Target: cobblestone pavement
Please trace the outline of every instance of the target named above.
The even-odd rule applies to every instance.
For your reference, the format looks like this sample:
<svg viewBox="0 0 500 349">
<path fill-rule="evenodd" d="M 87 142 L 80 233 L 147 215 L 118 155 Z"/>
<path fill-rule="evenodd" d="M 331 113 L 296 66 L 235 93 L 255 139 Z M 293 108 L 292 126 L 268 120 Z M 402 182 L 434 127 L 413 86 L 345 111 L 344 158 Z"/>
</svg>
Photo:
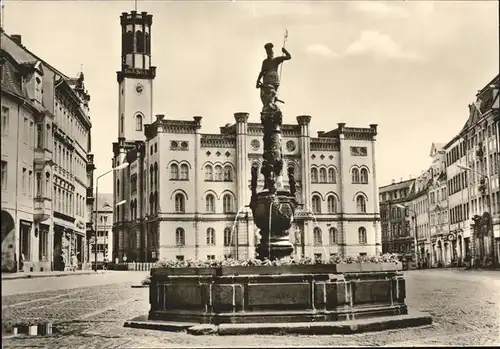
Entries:
<svg viewBox="0 0 500 349">
<path fill-rule="evenodd" d="M 452 346 L 475 345 L 500 345 L 500 272 L 451 270 L 406 271 L 408 305 L 419 310 L 428 312 L 434 317 L 434 324 L 427 327 L 351 335 L 305 336 L 191 336 L 187 334 L 124 328 L 123 321 L 148 312 L 148 289 L 131 288 L 132 281 L 77 288 L 2 297 L 2 321 L 24 320 L 36 318 L 53 320 L 57 333 L 50 336 L 29 337 L 25 336 L 3 338 L 3 348 L 155 348 L 197 346 L 222 346 L 226 347 L 241 346 L 284 346 L 288 347 L 301 346 L 424 346 L 447 345 Z"/>
</svg>

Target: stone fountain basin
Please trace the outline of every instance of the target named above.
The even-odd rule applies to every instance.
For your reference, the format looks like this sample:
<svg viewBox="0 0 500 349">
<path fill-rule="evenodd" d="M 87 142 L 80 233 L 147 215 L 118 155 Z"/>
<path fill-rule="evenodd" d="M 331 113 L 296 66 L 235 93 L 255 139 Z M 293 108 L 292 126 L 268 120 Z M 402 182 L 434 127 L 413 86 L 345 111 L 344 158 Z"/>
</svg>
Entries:
<svg viewBox="0 0 500 349">
<path fill-rule="evenodd" d="M 401 263 L 363 263 L 319 265 L 249 266 L 205 268 L 155 268 L 151 270 L 150 301 L 149 315 L 126 321 L 125 326 L 129 327 L 180 331 L 185 330 L 194 334 L 216 333 L 221 334 L 298 333 L 350 333 L 426 325 L 433 321 L 428 314 L 413 311 L 409 312 L 405 303 L 406 289 Z"/>
</svg>

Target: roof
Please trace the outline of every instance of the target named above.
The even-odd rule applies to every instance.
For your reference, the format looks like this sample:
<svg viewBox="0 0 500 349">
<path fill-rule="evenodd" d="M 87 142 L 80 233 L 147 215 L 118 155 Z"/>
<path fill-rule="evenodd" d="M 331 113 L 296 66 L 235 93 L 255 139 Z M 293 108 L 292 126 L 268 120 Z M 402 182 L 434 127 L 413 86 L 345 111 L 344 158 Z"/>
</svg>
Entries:
<svg viewBox="0 0 500 349">
<path fill-rule="evenodd" d="M 20 57 L 16 57 L 14 58 L 20 61 L 18 62 L 29 63 L 35 61 L 33 60 L 38 60 L 43 62 L 46 66 L 56 74 L 61 76 L 65 78 L 65 79 L 69 79 L 69 77 L 58 70 L 49 64 L 48 65 L 47 61 L 39 57 L 35 54 L 29 50 L 23 45 L 18 43 L 17 41 L 13 40 L 11 36 L 7 34 L 2 30 L 0 32 L 0 36 L 2 36 L 0 42 L 2 42 L 2 49 L 6 49 L 4 47 L 6 37 L 11 43 L 13 43 L 19 47 L 23 50 L 28 54 L 29 58 L 23 59 Z"/>
<path fill-rule="evenodd" d="M 410 180 L 403 181 L 396 183 L 383 186 L 379 187 L 379 193 L 387 192 L 395 190 L 407 188 L 411 186 L 411 185 L 414 181 L 414 179 L 410 179 Z"/>
<path fill-rule="evenodd" d="M 491 110 L 494 105 L 498 105 L 499 101 L 499 94 L 498 90 L 499 78 L 498 74 L 493 80 L 480 90 L 476 96 L 476 101 L 469 105 L 469 117 L 463 127 L 461 133 L 479 121 L 487 111 Z M 493 93 L 492 85 L 497 86 L 496 93 Z"/>
</svg>

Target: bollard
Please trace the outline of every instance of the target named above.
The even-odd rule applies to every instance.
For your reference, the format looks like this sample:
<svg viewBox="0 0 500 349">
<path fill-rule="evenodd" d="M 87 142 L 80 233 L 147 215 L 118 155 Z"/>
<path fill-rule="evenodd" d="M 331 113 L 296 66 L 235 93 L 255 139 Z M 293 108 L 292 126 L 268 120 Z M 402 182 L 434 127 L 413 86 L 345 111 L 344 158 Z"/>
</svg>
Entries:
<svg viewBox="0 0 500 349">
<path fill-rule="evenodd" d="M 28 335 L 34 336 L 38 335 L 38 327 L 37 325 L 33 325 L 28 327 Z"/>
</svg>

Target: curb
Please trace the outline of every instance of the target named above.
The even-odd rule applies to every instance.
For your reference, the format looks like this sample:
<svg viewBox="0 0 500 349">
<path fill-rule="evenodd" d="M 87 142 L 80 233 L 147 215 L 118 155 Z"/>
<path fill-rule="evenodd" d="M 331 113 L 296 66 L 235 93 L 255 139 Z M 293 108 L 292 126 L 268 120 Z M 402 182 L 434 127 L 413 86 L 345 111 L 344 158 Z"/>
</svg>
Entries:
<svg viewBox="0 0 500 349">
<path fill-rule="evenodd" d="M 61 277 L 75 275 L 101 274 L 103 273 L 101 271 L 101 273 L 93 271 L 82 271 L 78 272 L 71 272 L 56 274 L 45 274 L 47 275 L 41 274 L 43 275 L 37 274 L 26 274 L 2 275 L 2 282 L 4 281 L 22 279 L 46 278 L 49 277 Z"/>
<path fill-rule="evenodd" d="M 221 325 L 184 323 L 154 320 L 149 320 L 147 315 L 138 317 L 125 322 L 123 327 L 177 332 L 184 331 L 192 335 L 207 335 L 211 334 L 226 335 L 247 335 L 264 334 L 268 335 L 277 334 L 302 334 L 313 335 L 350 334 L 380 331 L 392 329 L 402 329 L 412 327 L 420 327 L 432 324 L 432 317 L 428 314 L 410 308 L 408 314 L 404 315 L 389 316 L 354 320 L 323 322 L 274 323 L 259 323 L 219 324 Z"/>
</svg>

